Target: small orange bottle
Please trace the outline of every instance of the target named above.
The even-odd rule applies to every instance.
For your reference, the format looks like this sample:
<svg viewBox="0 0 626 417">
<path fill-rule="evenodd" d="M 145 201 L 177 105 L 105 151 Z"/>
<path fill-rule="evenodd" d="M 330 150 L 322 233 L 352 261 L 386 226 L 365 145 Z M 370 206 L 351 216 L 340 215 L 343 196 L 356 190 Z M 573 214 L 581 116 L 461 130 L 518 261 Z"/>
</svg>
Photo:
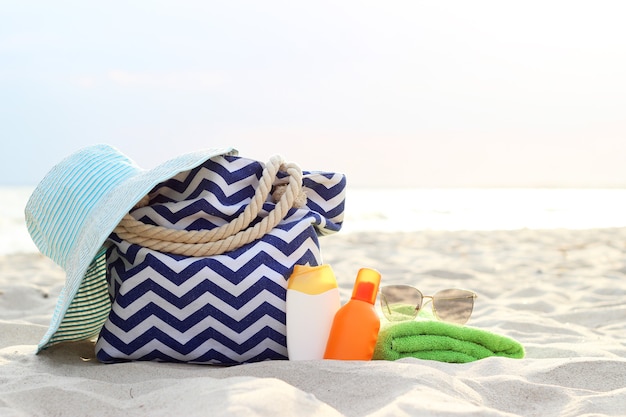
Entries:
<svg viewBox="0 0 626 417">
<path fill-rule="evenodd" d="M 374 352 L 380 326 L 380 320 L 375 310 L 374 306 L 377 295 L 381 277 L 378 271 L 366 267 L 359 270 L 353 290 L 351 300 L 339 309 L 335 315 L 326 347 L 324 359 L 355 360 L 371 360 Z"/>
</svg>

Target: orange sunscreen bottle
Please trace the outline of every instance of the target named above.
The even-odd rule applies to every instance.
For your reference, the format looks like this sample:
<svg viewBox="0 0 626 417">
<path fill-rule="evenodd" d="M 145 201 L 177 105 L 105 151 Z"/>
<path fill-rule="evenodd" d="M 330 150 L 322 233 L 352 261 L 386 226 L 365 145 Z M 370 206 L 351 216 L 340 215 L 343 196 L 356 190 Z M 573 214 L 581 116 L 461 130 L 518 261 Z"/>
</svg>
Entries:
<svg viewBox="0 0 626 417">
<path fill-rule="evenodd" d="M 323 359 L 356 360 L 371 360 L 374 352 L 380 326 L 380 320 L 374 306 L 377 295 L 381 277 L 378 271 L 366 268 L 359 270 L 353 290 L 351 300 L 339 309 L 334 318 Z"/>
<path fill-rule="evenodd" d="M 334 273 L 330 265 L 325 264 L 318 266 L 308 266 L 296 265 L 288 282 L 286 301 L 286 313 L 287 347 L 289 360 L 303 360 L 322 359 L 335 314 L 341 306 L 339 292 Z"/>
</svg>

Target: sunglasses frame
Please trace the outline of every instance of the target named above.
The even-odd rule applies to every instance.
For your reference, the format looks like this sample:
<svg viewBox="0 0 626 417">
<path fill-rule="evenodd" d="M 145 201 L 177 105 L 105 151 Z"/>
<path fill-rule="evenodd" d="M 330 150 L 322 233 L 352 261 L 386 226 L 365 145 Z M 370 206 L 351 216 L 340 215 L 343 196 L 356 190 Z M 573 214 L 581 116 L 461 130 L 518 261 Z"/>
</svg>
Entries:
<svg viewBox="0 0 626 417">
<path fill-rule="evenodd" d="M 413 317 L 409 320 L 414 320 L 425 305 L 431 302 L 431 308 L 435 318 L 440 321 L 455 323 L 461 325 L 463 325 L 469 321 L 473 312 L 474 300 L 479 296 L 472 291 L 463 289 L 452 288 L 441 290 L 433 295 L 424 295 L 418 288 L 408 285 L 399 284 L 401 285 L 389 285 L 380 288 L 379 292 L 380 306 L 384 316 L 390 321 L 407 321 L 410 319 L 402 320 L 392 320 L 388 317 L 393 315 L 387 298 L 383 292 L 385 288 L 400 288 L 409 289 L 417 292 L 420 297 L 420 303 L 415 307 Z M 446 300 L 461 299 L 472 299 L 471 304 L 471 308 L 465 321 L 459 322 L 442 319 L 437 312 L 436 304 L 436 300 Z M 436 296 L 441 292 L 450 290 L 460 291 L 464 293 L 464 296 L 460 297 L 454 297 Z M 388 312 L 389 316 L 385 313 L 385 309 Z M 423 301 L 427 298 L 426 302 Z"/>
</svg>

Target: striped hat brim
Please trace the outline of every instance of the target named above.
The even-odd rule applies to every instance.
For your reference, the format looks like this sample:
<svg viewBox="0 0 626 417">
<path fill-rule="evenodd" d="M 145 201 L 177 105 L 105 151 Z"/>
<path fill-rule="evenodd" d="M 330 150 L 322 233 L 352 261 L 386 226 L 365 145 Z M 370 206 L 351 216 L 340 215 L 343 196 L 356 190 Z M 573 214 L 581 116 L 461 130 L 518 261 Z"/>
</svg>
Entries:
<svg viewBox="0 0 626 417">
<path fill-rule="evenodd" d="M 65 159 L 51 170 L 36 188 L 25 209 L 27 227 L 33 240 L 41 252 L 63 268 L 66 273 L 66 282 L 60 294 L 48 329 L 38 346 L 37 352 L 60 342 L 90 339 L 98 334 L 109 313 L 110 303 L 106 279 L 105 242 L 122 218 L 147 194 L 158 184 L 171 178 L 179 173 L 193 169 L 212 157 L 223 155 L 238 155 L 234 148 L 217 148 L 198 151 L 176 157 L 150 170 L 142 170 L 118 150 L 108 145 L 96 145 L 79 151 Z"/>
</svg>

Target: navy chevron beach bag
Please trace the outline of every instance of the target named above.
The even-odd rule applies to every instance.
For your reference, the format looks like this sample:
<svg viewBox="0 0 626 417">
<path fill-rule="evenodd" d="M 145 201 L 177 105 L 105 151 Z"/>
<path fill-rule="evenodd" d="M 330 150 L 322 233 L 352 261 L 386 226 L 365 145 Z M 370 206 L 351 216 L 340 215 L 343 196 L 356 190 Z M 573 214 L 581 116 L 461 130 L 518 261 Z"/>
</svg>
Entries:
<svg viewBox="0 0 626 417">
<path fill-rule="evenodd" d="M 285 301 L 287 281 L 295 265 L 318 265 L 322 263 L 318 237 L 339 231 L 343 220 L 346 181 L 343 174 L 303 171 L 275 156 L 266 164 L 236 156 L 216 156 L 194 169 L 180 174 L 156 186 L 122 221 L 111 236 L 106 256 L 108 286 L 112 304 L 108 318 L 100 332 L 96 346 L 96 357 L 105 363 L 129 360 L 147 360 L 217 364 L 233 364 L 287 358 Z"/>
</svg>

